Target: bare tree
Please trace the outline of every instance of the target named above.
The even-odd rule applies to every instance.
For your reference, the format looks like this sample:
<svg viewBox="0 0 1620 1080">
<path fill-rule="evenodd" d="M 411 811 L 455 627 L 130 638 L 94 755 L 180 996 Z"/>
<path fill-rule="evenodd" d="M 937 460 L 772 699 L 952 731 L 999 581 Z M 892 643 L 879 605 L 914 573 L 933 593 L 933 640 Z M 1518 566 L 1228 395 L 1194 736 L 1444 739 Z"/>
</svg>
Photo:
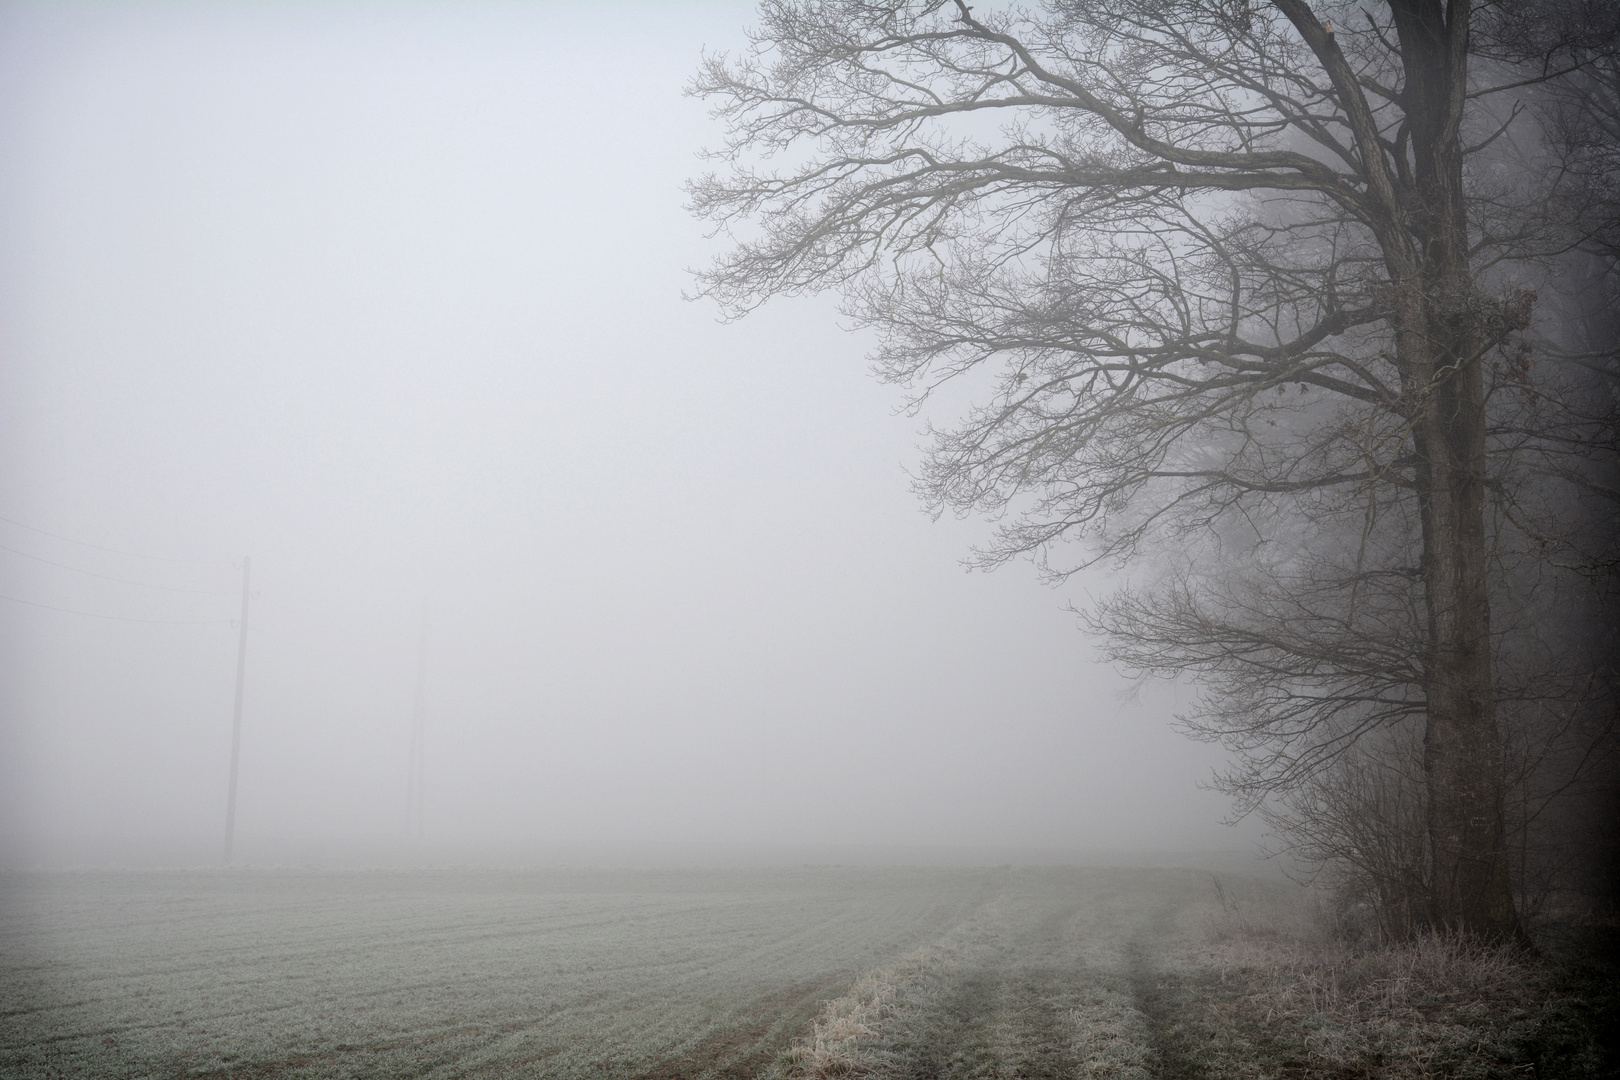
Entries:
<svg viewBox="0 0 1620 1080">
<path fill-rule="evenodd" d="M 1114 657 L 1141 672 L 1198 672 L 1208 690 L 1186 723 L 1239 752 L 1231 788 L 1255 800 L 1318 773 L 1366 732 L 1416 720 L 1422 727 L 1432 917 L 1488 936 L 1517 934 L 1504 815 L 1504 761 L 1492 667 L 1489 425 L 1491 372 L 1509 371 L 1535 315 L 1535 295 L 1513 283 L 1512 261 L 1539 252 L 1524 185 L 1472 168 L 1476 153 L 1521 123 L 1517 88 L 1560 80 L 1583 61 L 1532 64 L 1498 49 L 1476 72 L 1473 27 L 1490 21 L 1465 0 L 1395 0 L 1372 16 L 1356 5 L 1285 0 L 1051 0 L 1041 12 L 976 11 L 958 0 L 767 2 L 748 54 L 708 57 L 693 87 L 730 126 L 719 172 L 692 184 L 693 209 L 734 233 L 735 245 L 701 276 L 703 291 L 739 315 L 771 296 L 837 287 L 854 319 L 878 331 L 877 373 L 912 390 L 918 407 L 946 380 L 970 379 L 984 396 L 955 426 L 937 430 L 917 485 L 933 511 L 987 512 L 1003 522 L 983 566 L 1028 553 L 1058 578 L 1086 564 L 1155 552 L 1159 578 L 1106 601 L 1092 617 Z"/>
<path fill-rule="evenodd" d="M 1405 723 L 1385 727 L 1357 744 L 1301 786 L 1285 792 L 1259 809 L 1287 853 L 1308 876 L 1332 889 L 1346 918 L 1343 928 L 1353 934 L 1374 928 L 1384 941 L 1405 940 L 1427 925 L 1429 910 L 1429 863 L 1420 725 Z"/>
</svg>

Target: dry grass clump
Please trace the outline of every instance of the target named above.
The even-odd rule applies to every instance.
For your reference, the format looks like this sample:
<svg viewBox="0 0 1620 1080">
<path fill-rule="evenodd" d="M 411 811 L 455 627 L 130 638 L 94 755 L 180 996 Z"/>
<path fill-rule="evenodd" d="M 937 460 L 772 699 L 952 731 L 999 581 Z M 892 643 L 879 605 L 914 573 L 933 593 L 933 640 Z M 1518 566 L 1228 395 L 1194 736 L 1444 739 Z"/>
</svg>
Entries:
<svg viewBox="0 0 1620 1080">
<path fill-rule="evenodd" d="M 1205 945 L 1194 962 L 1207 976 L 1205 998 L 1210 1026 L 1238 1032 L 1284 1073 L 1303 1076 L 1474 1077 L 1544 1074 L 1547 1061 L 1557 1059 L 1560 1075 L 1602 1075 L 1582 1002 L 1558 989 L 1558 972 L 1518 946 L 1485 944 L 1456 934 L 1433 932 L 1393 945 L 1360 944 L 1346 939 L 1328 907 L 1307 893 L 1290 902 L 1248 906 L 1221 897 L 1220 910 L 1205 916 Z"/>
<path fill-rule="evenodd" d="M 1426 1015 L 1443 1006 L 1468 1003 L 1482 1005 L 1511 1000 L 1543 976 L 1539 966 L 1516 947 L 1484 945 L 1453 934 L 1429 933 L 1408 942 L 1383 947 L 1359 948 L 1328 940 L 1302 942 L 1275 939 L 1265 948 L 1232 949 L 1231 961 L 1259 985 L 1246 997 L 1250 1013 L 1263 1009 L 1267 1018 L 1301 1020 L 1315 1016 L 1374 1017 L 1383 1019 Z"/>
<path fill-rule="evenodd" d="M 895 986 L 881 975 L 871 975 L 862 979 L 844 996 L 827 1002 L 813 1024 L 811 1035 L 780 1055 L 771 1075 L 787 1080 L 822 1080 L 863 1075 L 868 1071 L 860 1053 L 860 1041 L 876 1036 L 878 1023 L 894 1008 Z"/>
</svg>

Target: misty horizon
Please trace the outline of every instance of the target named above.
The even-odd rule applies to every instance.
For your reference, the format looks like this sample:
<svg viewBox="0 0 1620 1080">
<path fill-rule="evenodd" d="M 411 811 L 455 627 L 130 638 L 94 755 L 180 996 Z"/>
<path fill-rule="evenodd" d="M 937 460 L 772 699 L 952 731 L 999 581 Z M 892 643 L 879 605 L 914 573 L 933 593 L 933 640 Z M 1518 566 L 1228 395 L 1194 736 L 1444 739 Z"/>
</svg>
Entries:
<svg viewBox="0 0 1620 1080">
<path fill-rule="evenodd" d="M 704 51 L 737 50 L 750 5 L 631 6 L 9 6 L 0 12 L 0 232 L 0 576 L 0 857 L 15 865 L 215 862 L 224 835 L 241 558 L 253 561 L 235 842 L 240 862 L 367 862 L 425 852 L 440 860 L 1014 861 L 1252 848 L 1258 827 L 1223 825 L 1229 801 L 1202 787 L 1222 755 L 1172 728 L 1191 691 L 1163 683 L 1138 689 L 1097 661 L 1070 608 L 1118 582 L 1099 570 L 1053 588 L 1028 563 L 972 574 L 962 564 L 989 525 L 924 515 L 909 481 L 925 421 L 867 372 L 870 336 L 849 332 L 828 299 L 778 301 L 733 324 L 682 293 L 723 244 L 688 213 L 682 188 L 722 130 L 683 89 Z M 413 847 L 406 805 L 411 722 L 425 624 L 422 843 Z"/>
</svg>

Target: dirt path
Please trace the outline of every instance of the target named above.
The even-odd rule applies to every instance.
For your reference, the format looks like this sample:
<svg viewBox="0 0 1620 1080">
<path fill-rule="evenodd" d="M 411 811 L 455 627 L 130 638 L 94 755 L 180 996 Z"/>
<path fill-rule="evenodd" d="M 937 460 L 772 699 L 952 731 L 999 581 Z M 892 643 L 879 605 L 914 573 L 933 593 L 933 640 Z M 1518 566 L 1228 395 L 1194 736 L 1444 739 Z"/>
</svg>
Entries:
<svg viewBox="0 0 1620 1080">
<path fill-rule="evenodd" d="M 1095 1075 L 1128 1080 L 1168 1077 L 1200 1078 L 1194 1055 L 1178 1043 L 1178 1026 L 1166 1017 L 1176 1002 L 1175 984 L 1158 973 L 1160 953 L 1184 933 L 1180 918 L 1206 885 L 1195 875 L 1176 871 L 1132 873 L 1010 872 L 1005 889 L 951 933 L 830 1002 L 796 1052 L 780 1061 L 777 1077 L 819 1077 L 854 1071 L 881 1080 L 1044 1080 Z"/>
</svg>

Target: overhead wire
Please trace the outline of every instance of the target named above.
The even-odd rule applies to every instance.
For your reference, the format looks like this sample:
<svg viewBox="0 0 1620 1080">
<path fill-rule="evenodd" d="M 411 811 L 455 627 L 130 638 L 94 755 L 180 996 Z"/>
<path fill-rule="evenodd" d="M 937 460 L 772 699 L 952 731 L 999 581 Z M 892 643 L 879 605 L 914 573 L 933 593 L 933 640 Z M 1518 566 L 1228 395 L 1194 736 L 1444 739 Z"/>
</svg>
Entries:
<svg viewBox="0 0 1620 1080">
<path fill-rule="evenodd" d="M 136 581 L 99 573 L 49 559 L 0 543 L 0 549 L 20 556 L 87 576 L 138 587 L 180 593 L 203 595 L 229 595 L 227 591 L 219 590 L 189 589 Z"/>
<path fill-rule="evenodd" d="M 233 620 L 184 620 L 144 618 L 83 611 L 0 594 L 0 600 L 44 610 L 112 621 L 160 625 L 229 625 Z M 131 580 L 84 569 L 40 556 L 0 543 L 0 549 L 26 558 L 91 577 L 137 587 L 184 594 L 221 596 L 230 594 L 221 590 L 190 589 Z M 159 562 L 186 565 L 197 565 L 196 561 L 149 555 L 93 543 L 45 530 L 0 514 L 0 521 L 30 532 L 102 552 Z"/>
<path fill-rule="evenodd" d="M 40 603 L 6 595 L 0 593 L 0 599 L 37 608 L 82 616 L 114 621 L 169 625 L 225 625 L 234 622 L 230 619 L 212 620 L 171 620 L 136 618 L 81 611 Z"/>
<path fill-rule="evenodd" d="M 148 555 L 91 543 L 38 528 L 8 517 L 0 516 L 0 521 L 45 536 L 97 550 L 120 555 L 160 562 L 175 563 L 185 565 L 194 565 L 196 561 L 160 556 Z"/>
</svg>

